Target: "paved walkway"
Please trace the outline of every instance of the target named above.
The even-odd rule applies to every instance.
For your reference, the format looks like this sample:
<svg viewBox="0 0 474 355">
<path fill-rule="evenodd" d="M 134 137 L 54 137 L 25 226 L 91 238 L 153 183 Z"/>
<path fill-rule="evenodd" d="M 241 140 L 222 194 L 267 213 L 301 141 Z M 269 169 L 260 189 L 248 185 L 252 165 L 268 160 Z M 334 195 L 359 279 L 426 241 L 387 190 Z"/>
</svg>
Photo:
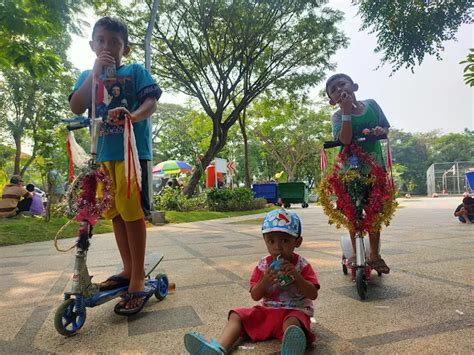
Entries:
<svg viewBox="0 0 474 355">
<path fill-rule="evenodd" d="M 238 306 L 252 306 L 252 302 L 247 289 L 249 275 L 259 257 L 266 253 L 259 230 L 263 214 L 233 218 L 158 227 L 149 230 L 148 251 L 165 253 L 165 259 L 159 266 L 177 286 L 176 291 L 161 302 L 151 299 L 142 313 L 129 319 L 115 315 L 113 309 L 115 301 L 87 310 L 87 321 L 78 335 L 65 339 L 54 330 L 53 320 L 55 311 L 61 302 L 63 292 L 68 289 L 74 261 L 73 253 L 61 254 L 56 252 L 51 242 L 46 242 L 0 248 L 0 353 L 136 353 L 185 354 L 182 339 L 185 331 L 196 330 L 216 337 L 225 323 L 228 309 Z M 307 209 L 296 206 L 292 209 L 302 217 L 304 240 L 299 252 L 311 261 L 318 273 L 322 287 L 316 305 L 316 321 L 314 328 L 319 340 L 314 348 L 307 351 L 312 354 L 352 354 L 409 353 L 416 354 L 473 353 L 473 256 L 474 226 L 457 223 L 452 214 L 461 198 L 414 198 L 410 200 L 400 200 L 401 204 L 391 225 L 383 234 L 382 254 L 392 269 L 391 275 L 381 277 L 375 276 L 369 287 L 368 301 L 359 301 L 354 283 L 341 271 L 339 239 L 342 232 L 329 225 L 320 207 L 312 205 Z M 101 280 L 114 272 L 120 259 L 111 233 L 94 237 L 88 260 L 89 269 L 95 280 Z M 236 350 L 236 354 L 265 354 L 277 352 L 280 346 L 275 340 L 262 343 L 242 343 L 248 348 Z M 62 246 L 70 244 L 73 240 L 64 240 Z"/>
</svg>

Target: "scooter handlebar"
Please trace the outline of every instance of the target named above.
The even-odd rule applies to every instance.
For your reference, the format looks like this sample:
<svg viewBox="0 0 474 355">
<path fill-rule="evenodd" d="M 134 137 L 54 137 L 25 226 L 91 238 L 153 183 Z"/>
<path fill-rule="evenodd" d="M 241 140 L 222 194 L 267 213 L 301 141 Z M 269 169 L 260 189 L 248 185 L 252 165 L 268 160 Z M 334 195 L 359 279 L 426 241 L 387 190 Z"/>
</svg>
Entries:
<svg viewBox="0 0 474 355">
<path fill-rule="evenodd" d="M 373 135 L 369 135 L 357 139 L 356 142 L 363 142 L 376 141 L 380 140 L 387 139 L 387 134 L 382 134 L 384 135 L 377 135 L 379 136 Z M 334 141 L 327 141 L 323 143 L 323 148 L 326 149 L 340 146 L 344 145 L 338 140 Z"/>
</svg>

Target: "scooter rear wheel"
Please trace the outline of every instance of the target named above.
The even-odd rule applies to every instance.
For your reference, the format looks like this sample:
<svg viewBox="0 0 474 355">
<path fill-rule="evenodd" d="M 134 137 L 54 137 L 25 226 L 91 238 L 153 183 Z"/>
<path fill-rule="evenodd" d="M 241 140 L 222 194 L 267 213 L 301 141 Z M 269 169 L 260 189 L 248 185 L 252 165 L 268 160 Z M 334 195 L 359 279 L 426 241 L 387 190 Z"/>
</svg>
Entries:
<svg viewBox="0 0 474 355">
<path fill-rule="evenodd" d="M 342 256 L 342 270 L 344 275 L 347 275 L 348 274 L 348 270 L 345 262 L 345 258 L 346 257 Z"/>
<path fill-rule="evenodd" d="M 167 296 L 169 288 L 169 281 L 166 274 L 161 274 L 160 272 L 155 278 L 158 282 L 158 284 L 154 294 L 157 299 L 161 301 L 162 300 Z"/>
<path fill-rule="evenodd" d="M 58 308 L 55 314 L 54 320 L 54 324 L 56 329 L 61 335 L 66 336 L 70 336 L 74 335 L 81 329 L 85 322 L 86 318 L 86 308 L 83 309 L 82 312 L 78 312 L 75 308 L 75 299 L 68 299 L 63 302 Z"/>
<path fill-rule="evenodd" d="M 362 300 L 366 299 L 367 295 L 367 281 L 365 275 L 364 269 L 365 268 L 359 267 L 356 272 L 356 281 L 357 289 L 359 296 Z"/>
</svg>

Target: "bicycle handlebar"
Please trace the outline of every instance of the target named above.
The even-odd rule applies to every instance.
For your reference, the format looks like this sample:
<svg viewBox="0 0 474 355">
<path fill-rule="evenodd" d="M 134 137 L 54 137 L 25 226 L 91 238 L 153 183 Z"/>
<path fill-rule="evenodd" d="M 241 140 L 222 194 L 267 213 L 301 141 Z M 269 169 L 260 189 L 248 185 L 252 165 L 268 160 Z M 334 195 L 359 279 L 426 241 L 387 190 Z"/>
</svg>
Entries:
<svg viewBox="0 0 474 355">
<path fill-rule="evenodd" d="M 382 134 L 384 135 L 377 135 L 379 136 L 371 135 L 370 135 L 363 137 L 357 139 L 356 142 L 363 142 L 376 141 L 380 140 L 387 139 L 387 134 Z M 327 149 L 344 145 L 338 140 L 334 141 L 325 141 L 323 144 L 323 149 Z"/>
</svg>

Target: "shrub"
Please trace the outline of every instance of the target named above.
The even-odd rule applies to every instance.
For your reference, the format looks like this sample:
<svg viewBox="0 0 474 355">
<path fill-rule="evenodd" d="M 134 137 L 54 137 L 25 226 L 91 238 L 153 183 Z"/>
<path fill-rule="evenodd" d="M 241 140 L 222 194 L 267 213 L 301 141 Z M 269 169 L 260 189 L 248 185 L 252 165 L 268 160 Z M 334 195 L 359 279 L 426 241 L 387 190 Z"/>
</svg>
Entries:
<svg viewBox="0 0 474 355">
<path fill-rule="evenodd" d="M 266 203 L 266 199 L 254 199 L 252 190 L 245 188 L 237 188 L 230 190 L 225 188 L 221 189 L 213 188 L 207 192 L 207 203 L 210 210 L 219 211 L 238 211 L 258 209 L 263 208 Z"/>
<path fill-rule="evenodd" d="M 189 198 L 183 194 L 180 189 L 170 188 L 165 188 L 160 195 L 154 195 L 154 204 L 157 209 L 164 210 L 184 211 L 199 210 L 203 210 L 207 209 L 206 199 L 206 195 L 204 194 Z"/>
</svg>

